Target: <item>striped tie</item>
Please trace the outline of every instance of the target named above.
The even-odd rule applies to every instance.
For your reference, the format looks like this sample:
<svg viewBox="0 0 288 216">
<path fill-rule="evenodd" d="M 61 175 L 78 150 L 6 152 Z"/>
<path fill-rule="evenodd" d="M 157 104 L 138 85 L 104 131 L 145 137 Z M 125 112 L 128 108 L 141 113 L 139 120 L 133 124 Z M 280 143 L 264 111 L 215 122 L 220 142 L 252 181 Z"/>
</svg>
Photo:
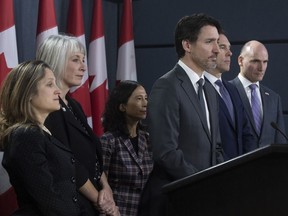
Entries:
<svg viewBox="0 0 288 216">
<path fill-rule="evenodd" d="M 248 87 L 251 89 L 251 106 L 254 119 L 255 125 L 258 135 L 260 134 L 262 120 L 261 113 L 261 105 L 260 100 L 258 96 L 256 90 L 257 86 L 256 84 L 252 84 Z"/>
</svg>

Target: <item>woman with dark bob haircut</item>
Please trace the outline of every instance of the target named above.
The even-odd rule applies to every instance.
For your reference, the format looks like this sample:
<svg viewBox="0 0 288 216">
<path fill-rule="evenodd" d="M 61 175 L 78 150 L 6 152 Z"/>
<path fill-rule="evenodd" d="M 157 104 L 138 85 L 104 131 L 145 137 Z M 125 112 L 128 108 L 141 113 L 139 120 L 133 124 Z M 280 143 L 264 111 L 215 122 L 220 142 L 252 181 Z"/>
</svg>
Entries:
<svg viewBox="0 0 288 216">
<path fill-rule="evenodd" d="M 147 95 L 143 86 L 135 81 L 130 81 L 126 80 L 121 82 L 113 89 L 107 102 L 103 116 L 103 120 L 104 134 L 100 140 L 102 144 L 103 156 L 103 167 L 108 179 L 109 184 L 113 192 L 114 199 L 119 209 L 121 216 L 134 216 L 138 215 L 138 208 L 142 192 L 153 167 L 152 155 L 149 149 L 149 136 L 140 120 L 146 119 L 147 109 Z"/>
</svg>

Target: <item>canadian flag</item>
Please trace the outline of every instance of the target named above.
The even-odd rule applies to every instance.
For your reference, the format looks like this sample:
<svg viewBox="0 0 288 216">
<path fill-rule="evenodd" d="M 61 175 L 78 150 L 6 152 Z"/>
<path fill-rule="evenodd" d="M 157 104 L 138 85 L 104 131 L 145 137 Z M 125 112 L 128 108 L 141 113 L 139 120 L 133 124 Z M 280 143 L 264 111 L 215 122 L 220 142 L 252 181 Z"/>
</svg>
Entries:
<svg viewBox="0 0 288 216">
<path fill-rule="evenodd" d="M 56 19 L 54 4 L 54 1 L 48 0 L 41 0 L 40 2 L 39 0 L 38 13 L 37 33 L 36 42 L 36 48 L 38 48 L 41 43 L 47 38 L 51 35 L 58 35 L 58 29 Z"/>
<path fill-rule="evenodd" d="M 81 41 L 85 48 L 86 49 L 85 35 L 84 30 L 84 26 L 82 8 L 82 1 L 80 0 L 70 0 L 68 15 L 67 33 L 69 33 L 77 37 L 79 41 Z M 77 87 L 73 88 L 70 89 L 70 93 L 72 97 L 78 101 L 81 105 L 87 117 L 88 122 L 91 127 L 93 127 L 92 124 L 91 107 L 90 98 L 89 85 L 88 74 L 88 70 L 86 70 L 83 77 L 81 85 Z M 86 63 L 87 61 L 87 56 L 86 54 L 85 61 Z"/>
<path fill-rule="evenodd" d="M 88 59 L 88 64 L 90 85 L 90 89 L 91 103 L 92 113 L 93 129 L 97 136 L 102 136 L 103 132 L 101 117 L 104 110 L 106 101 L 108 96 L 107 66 L 106 61 L 105 41 L 104 32 L 103 22 L 102 5 L 102 0 L 95 0 L 94 3 L 92 26 L 90 39 Z"/>
<path fill-rule="evenodd" d="M 13 1 L 9 0 L 1 0 L 0 3 L 0 84 L 13 67 L 15 67 L 18 63 L 18 54 L 17 50 L 16 37 L 14 17 L 14 8 Z M 10 183 L 8 175 L 6 171 L 2 166 L 3 152 L 0 152 L 0 216 L 6 216 L 11 215 L 17 208 L 17 202 L 16 195 Z"/>
<path fill-rule="evenodd" d="M 122 80 L 137 80 L 136 64 L 135 55 L 134 40 L 133 33 L 133 29 L 132 6 L 132 0 L 123 0 L 123 6 L 121 23 L 120 30 L 119 45 L 118 54 L 117 71 L 116 78 L 117 82 L 121 81 Z"/>
</svg>

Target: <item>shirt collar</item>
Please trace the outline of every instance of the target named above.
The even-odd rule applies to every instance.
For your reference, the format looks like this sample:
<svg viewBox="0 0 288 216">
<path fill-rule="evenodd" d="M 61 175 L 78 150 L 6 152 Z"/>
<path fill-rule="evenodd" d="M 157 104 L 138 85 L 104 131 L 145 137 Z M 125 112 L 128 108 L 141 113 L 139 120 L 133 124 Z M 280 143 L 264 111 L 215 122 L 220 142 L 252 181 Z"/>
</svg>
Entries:
<svg viewBox="0 0 288 216">
<path fill-rule="evenodd" d="M 247 87 L 248 89 L 251 84 L 256 84 L 259 89 L 259 81 L 258 81 L 254 83 L 253 83 L 242 75 L 242 74 L 239 73 L 238 76 L 239 79 L 243 85 L 246 90 Z"/>
<path fill-rule="evenodd" d="M 184 62 L 179 59 L 178 63 L 183 69 L 186 73 L 191 81 L 193 85 L 196 85 L 197 81 L 201 78 L 203 78 L 204 80 L 203 84 L 204 86 L 205 82 L 204 73 L 203 72 L 201 77 L 199 77 L 197 73 L 187 66 Z"/>
<path fill-rule="evenodd" d="M 205 71 L 204 74 L 205 76 L 213 86 L 215 86 L 215 82 L 219 79 L 222 81 L 221 77 L 219 78 L 216 77 L 209 73 Z"/>
</svg>

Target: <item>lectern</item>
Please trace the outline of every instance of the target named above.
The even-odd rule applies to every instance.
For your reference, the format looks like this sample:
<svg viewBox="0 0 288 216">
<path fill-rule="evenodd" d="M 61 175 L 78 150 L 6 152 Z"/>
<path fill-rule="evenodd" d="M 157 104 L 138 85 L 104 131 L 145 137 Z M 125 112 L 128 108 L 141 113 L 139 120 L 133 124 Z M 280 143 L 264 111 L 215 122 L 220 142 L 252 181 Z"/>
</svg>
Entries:
<svg viewBox="0 0 288 216">
<path fill-rule="evenodd" d="M 166 193 L 180 216 L 237 216 L 288 216 L 288 144 L 281 145 L 271 144 L 213 167 L 163 186 L 162 191 Z"/>
</svg>

